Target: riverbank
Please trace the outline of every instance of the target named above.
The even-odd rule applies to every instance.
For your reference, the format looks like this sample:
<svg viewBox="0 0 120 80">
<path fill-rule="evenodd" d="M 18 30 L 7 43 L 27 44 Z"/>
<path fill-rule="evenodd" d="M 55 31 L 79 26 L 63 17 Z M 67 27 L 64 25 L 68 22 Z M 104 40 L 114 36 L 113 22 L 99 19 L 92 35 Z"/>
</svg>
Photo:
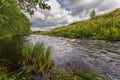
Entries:
<svg viewBox="0 0 120 80">
<path fill-rule="evenodd" d="M 35 35 L 32 35 L 27 37 L 19 37 L 13 38 L 9 40 L 0 40 L 1 44 L 0 42 L 0 79 L 6 80 L 10 79 L 17 80 L 15 79 L 29 80 L 33 79 L 34 80 L 41 80 L 45 79 L 56 80 L 81 80 L 79 79 L 86 80 L 105 80 L 104 78 L 100 76 L 96 73 L 93 72 L 95 71 L 88 71 L 87 69 L 83 71 L 82 69 L 77 69 L 72 66 L 70 61 L 70 65 L 69 63 L 69 58 L 64 56 L 67 54 L 66 52 L 70 53 L 69 52 L 67 49 L 67 48 L 71 48 L 72 50 L 72 47 L 68 47 L 66 46 L 66 50 L 60 51 L 59 50 L 59 46 L 61 47 L 60 50 L 64 48 L 64 42 L 60 45 L 59 45 L 56 43 L 51 43 L 55 41 L 54 40 L 52 37 L 48 37 Z M 50 55 L 49 53 L 51 52 L 49 48 L 46 48 L 49 46 L 53 46 L 53 50 L 52 54 Z M 54 49 L 58 47 L 58 51 L 54 52 Z M 62 61 L 64 62 L 62 63 L 56 62 L 57 60 Z M 43 43 L 38 43 L 39 41 L 45 43 L 45 47 Z M 50 39 L 50 44 L 46 43 L 46 40 L 48 43 Z M 57 41 L 61 41 L 60 37 Z M 61 52 L 61 57 L 58 53 Z M 59 59 L 63 58 L 64 59 L 60 60 Z M 67 64 L 67 66 L 64 65 Z M 63 48 L 62 46 L 63 43 Z M 57 45 L 55 46 L 52 45 Z M 66 61 L 67 58 L 67 63 Z M 64 51 L 65 53 L 63 53 Z M 58 59 L 56 59 L 57 57 Z M 51 64 L 52 62 L 52 66 Z M 64 41 L 64 38 L 63 39 Z M 56 58 L 55 57 L 56 55 Z M 39 64 L 41 65 L 38 65 Z"/>
<path fill-rule="evenodd" d="M 24 37 L 26 39 L 18 38 L 11 40 L 6 40 L 0 41 L 1 42 L 0 45 L 0 56 L 2 60 L 0 60 L 0 65 L 1 69 L 4 69 L 1 71 L 5 71 L 8 66 L 8 69 L 9 68 L 12 69 L 12 75 L 10 71 L 8 78 L 11 75 L 16 78 L 18 72 L 20 67 L 18 64 L 19 60 L 23 59 L 19 53 L 21 50 L 22 45 L 27 42 L 28 43 L 33 44 L 32 48 L 34 46 L 36 42 L 44 42 L 44 43 L 46 47 L 51 46 L 52 46 L 52 48 L 51 59 L 54 64 L 54 68 L 50 69 L 50 70 L 52 74 L 45 75 L 48 75 L 43 77 L 53 77 L 57 79 L 58 80 L 59 76 L 61 76 L 61 79 L 64 75 L 65 80 L 73 80 L 77 78 L 77 80 L 82 77 L 83 79 L 84 80 L 94 80 L 93 78 L 99 77 L 99 79 L 95 79 L 95 80 L 99 80 L 101 78 L 99 75 L 103 76 L 108 80 L 119 80 L 120 78 L 120 42 L 118 41 L 112 41 L 96 40 L 78 39 L 74 39 L 58 37 L 54 37 L 39 35 L 32 35 Z M 35 74 L 31 76 L 39 76 L 39 79 L 41 75 L 39 74 Z M 26 69 L 30 69 L 33 67 L 26 67 Z M 1 67 L 3 66 L 3 63 L 5 63 L 4 65 L 7 66 L 7 67 Z M 69 73 L 67 72 L 72 71 Z M 30 51 L 29 49 L 28 53 Z M 60 69 L 62 71 L 59 71 Z M 6 75 L 6 74 L 4 75 L 5 77 Z M 52 75 L 54 74 L 55 76 Z M 58 71 L 56 71 L 57 69 Z M 3 76 L 3 72 L 2 74 Z M 97 72 L 97 76 L 96 74 Z M 104 80 L 103 78 L 102 80 Z M 46 70 L 45 71 L 46 73 Z M 58 75 L 55 75 L 56 74 Z M 0 76 L 1 78 L 1 75 Z M 51 75 L 53 76 L 50 76 Z"/>
<path fill-rule="evenodd" d="M 94 17 L 96 18 L 91 19 L 78 22 L 73 23 L 67 26 L 64 26 L 53 29 L 49 31 L 42 31 L 32 32 L 35 34 L 39 34 L 53 36 L 57 36 L 71 38 L 89 39 L 100 40 L 107 40 L 116 41 L 120 41 L 120 22 L 119 17 L 120 19 L 120 9 L 117 9 L 109 13 L 102 15 Z"/>
</svg>

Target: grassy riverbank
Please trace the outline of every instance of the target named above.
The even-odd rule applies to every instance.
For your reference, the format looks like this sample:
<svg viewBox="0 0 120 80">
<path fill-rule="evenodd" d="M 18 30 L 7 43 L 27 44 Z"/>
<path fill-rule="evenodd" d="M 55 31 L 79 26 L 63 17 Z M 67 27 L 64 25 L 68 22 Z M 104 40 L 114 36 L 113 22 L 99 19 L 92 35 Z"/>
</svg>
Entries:
<svg viewBox="0 0 120 80">
<path fill-rule="evenodd" d="M 3 53 L 5 54 L 0 53 L 0 80 L 36 80 L 36 78 L 40 80 L 106 80 L 102 77 L 101 77 L 95 73 L 91 72 L 86 72 L 80 71 L 73 69 L 72 68 L 70 72 L 66 71 L 66 68 L 63 68 L 63 70 L 57 70 L 54 65 L 52 60 L 50 59 L 51 55 L 51 51 L 52 51 L 51 47 L 47 47 L 47 49 L 43 43 L 36 43 L 34 46 L 29 44 L 20 45 L 22 46 L 17 48 L 17 49 L 21 51 L 18 51 L 14 50 L 18 53 L 13 53 L 10 55 Z M 7 47 L 7 51 L 12 49 L 13 48 L 8 49 Z M 16 39 L 14 42 L 17 41 Z M 1 52 L 3 52 L 2 50 Z"/>
<path fill-rule="evenodd" d="M 50 30 L 51 31 L 34 32 L 35 34 L 39 34 L 53 36 L 58 36 L 72 38 L 80 38 L 93 39 L 108 40 L 120 40 L 120 9 L 116 9 L 116 10 L 109 13 L 98 16 L 95 17 L 95 18 L 83 21 L 73 23 L 67 26 L 60 27 Z"/>
</svg>

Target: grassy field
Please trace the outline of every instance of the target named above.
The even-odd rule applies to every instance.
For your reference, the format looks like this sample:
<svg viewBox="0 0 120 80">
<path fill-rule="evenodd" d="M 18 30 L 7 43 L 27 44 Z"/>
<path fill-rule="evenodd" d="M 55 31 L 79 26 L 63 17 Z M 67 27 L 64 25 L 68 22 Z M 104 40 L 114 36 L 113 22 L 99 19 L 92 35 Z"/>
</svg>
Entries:
<svg viewBox="0 0 120 80">
<path fill-rule="evenodd" d="M 64 26 L 53 29 L 49 31 L 42 31 L 34 32 L 35 34 L 39 34 L 53 36 L 58 36 L 72 38 L 79 38 L 92 39 L 107 40 L 120 40 L 120 9 L 117 9 L 113 11 L 109 13 L 108 13 L 98 16 L 95 17 L 95 18 L 87 20 L 76 22 L 71 24 L 67 26 Z"/>
</svg>

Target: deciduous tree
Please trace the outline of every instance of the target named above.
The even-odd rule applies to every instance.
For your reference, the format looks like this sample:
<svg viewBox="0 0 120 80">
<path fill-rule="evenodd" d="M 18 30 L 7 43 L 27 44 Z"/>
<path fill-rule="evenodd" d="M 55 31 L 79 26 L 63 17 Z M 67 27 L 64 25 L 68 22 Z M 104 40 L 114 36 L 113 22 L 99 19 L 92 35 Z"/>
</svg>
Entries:
<svg viewBox="0 0 120 80">
<path fill-rule="evenodd" d="M 37 6 L 40 6 L 38 7 L 42 9 L 46 9 L 50 10 L 51 8 L 49 5 L 44 2 L 44 0 L 14 0 L 12 1 L 17 1 L 19 8 L 25 11 L 26 12 L 28 12 L 31 16 L 33 14 L 35 9 L 37 9 Z M 8 6 L 9 5 L 9 7 L 11 3 L 7 3 L 9 2 L 6 0 L 0 0 L 0 9 L 4 6 Z"/>
<path fill-rule="evenodd" d="M 91 19 L 92 18 L 95 18 L 96 14 L 96 13 L 95 9 L 93 9 L 90 14 Z"/>
</svg>

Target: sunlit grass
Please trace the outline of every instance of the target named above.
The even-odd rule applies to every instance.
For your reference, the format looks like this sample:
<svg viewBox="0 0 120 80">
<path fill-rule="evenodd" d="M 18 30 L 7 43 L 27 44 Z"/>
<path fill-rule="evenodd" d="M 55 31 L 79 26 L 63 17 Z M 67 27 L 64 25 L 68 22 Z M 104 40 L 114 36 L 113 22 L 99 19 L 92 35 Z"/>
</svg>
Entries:
<svg viewBox="0 0 120 80">
<path fill-rule="evenodd" d="M 67 26 L 60 27 L 53 29 L 49 31 L 39 31 L 33 33 L 35 34 L 39 34 L 53 36 L 58 36 L 72 38 L 78 38 L 85 39 L 83 38 L 89 39 L 93 39 L 108 40 L 120 40 L 120 9 L 118 9 L 114 11 L 103 15 L 98 16 L 93 19 L 91 19 L 83 21 L 73 23 Z"/>
</svg>

